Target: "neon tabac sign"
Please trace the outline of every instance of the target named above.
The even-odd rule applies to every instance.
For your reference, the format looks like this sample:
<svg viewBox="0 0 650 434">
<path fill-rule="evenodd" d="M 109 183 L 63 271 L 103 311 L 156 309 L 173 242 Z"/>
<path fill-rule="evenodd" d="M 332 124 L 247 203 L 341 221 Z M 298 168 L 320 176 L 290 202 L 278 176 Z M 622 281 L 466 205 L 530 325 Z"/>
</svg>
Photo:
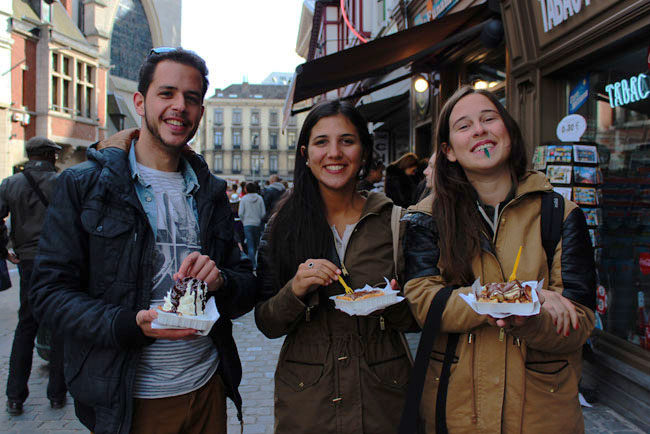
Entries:
<svg viewBox="0 0 650 434">
<path fill-rule="evenodd" d="M 612 83 L 606 85 L 605 89 L 609 97 L 610 106 L 613 108 L 621 106 L 646 99 L 650 96 L 650 90 L 648 84 L 648 76 L 643 73 L 638 74 L 638 75 Z"/>
</svg>

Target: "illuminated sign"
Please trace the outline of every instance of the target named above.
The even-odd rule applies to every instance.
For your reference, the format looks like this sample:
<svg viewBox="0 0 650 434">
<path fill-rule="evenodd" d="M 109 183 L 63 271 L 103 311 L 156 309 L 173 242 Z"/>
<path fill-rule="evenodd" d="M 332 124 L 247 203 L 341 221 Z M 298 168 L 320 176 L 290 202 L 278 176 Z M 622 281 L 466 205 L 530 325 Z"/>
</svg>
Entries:
<svg viewBox="0 0 650 434">
<path fill-rule="evenodd" d="M 582 9 L 583 5 L 583 0 L 538 0 L 540 4 L 542 15 L 544 28 L 544 32 L 548 32 L 562 23 L 575 14 L 579 13 Z M 592 0 L 584 0 L 584 7 L 589 6 Z"/>
<path fill-rule="evenodd" d="M 648 76 L 642 73 L 614 83 L 605 85 L 605 89 L 608 93 L 610 105 L 613 108 L 646 99 L 650 96 L 650 90 L 648 84 Z"/>
</svg>

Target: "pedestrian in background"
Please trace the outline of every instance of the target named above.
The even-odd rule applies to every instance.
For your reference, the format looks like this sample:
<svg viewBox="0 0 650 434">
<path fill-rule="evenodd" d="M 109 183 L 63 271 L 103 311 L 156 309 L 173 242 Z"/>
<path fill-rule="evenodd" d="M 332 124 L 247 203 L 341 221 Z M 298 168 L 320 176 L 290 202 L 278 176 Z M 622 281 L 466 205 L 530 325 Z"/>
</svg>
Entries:
<svg viewBox="0 0 650 434">
<path fill-rule="evenodd" d="M 274 174 L 270 176 L 268 181 L 269 185 L 263 190 L 262 194 L 266 210 L 266 214 L 264 219 L 264 223 L 268 222 L 269 218 L 275 210 L 275 207 L 281 198 L 287 190 L 285 186 L 283 185 L 279 176 Z"/>
<path fill-rule="evenodd" d="M 6 392 L 7 398 L 6 408 L 10 415 L 20 415 L 23 411 L 23 404 L 29 395 L 28 382 L 31 372 L 34 343 L 39 327 L 39 323 L 33 312 L 28 296 L 31 288 L 30 281 L 46 211 L 53 192 L 57 174 L 55 167 L 56 153 L 63 148 L 44 137 L 33 137 L 26 142 L 25 147 L 28 159 L 23 172 L 6 178 L 0 186 L 0 233 L 7 234 L 4 219 L 9 214 L 11 218 L 11 230 L 10 239 L 15 253 L 7 252 L 6 237 L 2 246 L 3 257 L 18 265 L 20 277 L 20 305 L 18 313 L 18 323 L 16 328 L 11 352 Z M 63 372 L 63 334 L 55 331 L 52 336 L 47 394 L 51 407 L 55 409 L 64 408 L 66 400 L 66 389 Z"/>
<path fill-rule="evenodd" d="M 422 201 L 404 218 L 407 222 L 405 249 L 407 276 L 405 294 L 419 323 L 424 325 L 436 293 L 453 289 L 441 315 L 440 332 L 433 347 L 420 408 L 427 433 L 447 431 L 457 433 L 583 433 L 585 429 L 577 391 L 581 370 L 581 351 L 594 326 L 596 276 L 592 249 L 583 212 L 575 203 L 565 200 L 560 242 L 552 248 L 553 258 L 547 257 L 540 225 L 543 196 L 553 194 L 551 185 L 542 173 L 527 170 L 526 148 L 518 125 L 492 93 L 466 86 L 454 93 L 442 108 L 437 125 L 437 147 L 434 174 L 434 194 Z M 470 294 L 472 283 L 479 277 L 481 284 L 505 282 L 518 261 L 516 276 L 519 281 L 545 281 L 544 287 L 539 294 L 541 309 L 538 315 L 527 317 L 512 316 L 496 320 L 488 315 L 479 315 L 454 293 Z M 450 363 L 443 369 L 443 355 Z M 523 246 L 520 261 L 517 252 Z M 446 397 L 446 403 L 436 401 Z"/>
<path fill-rule="evenodd" d="M 373 159 L 372 165 L 370 167 L 366 176 L 361 180 L 357 184 L 357 191 L 371 191 L 375 188 L 375 183 L 380 182 L 383 176 L 384 166 L 383 161 L 377 159 Z"/>
<path fill-rule="evenodd" d="M 423 171 L 423 176 L 422 180 L 418 183 L 415 194 L 416 201 L 419 202 L 420 201 L 430 194 L 431 194 L 433 185 L 433 170 L 435 163 L 435 151 L 427 162 L 427 166 Z"/>
<path fill-rule="evenodd" d="M 246 193 L 240 201 L 239 206 L 239 217 L 242 221 L 246 242 L 248 255 L 253 264 L 254 271 L 257 268 L 256 255 L 263 228 L 262 221 L 266 213 L 266 211 L 263 198 L 259 194 L 259 188 L 257 184 L 251 182 L 245 185 Z"/>
<path fill-rule="evenodd" d="M 345 293 L 337 278 L 343 271 L 346 282 L 354 289 L 368 284 L 384 286 L 383 277 L 396 277 L 395 253 L 399 256 L 398 228 L 392 226 L 393 204 L 384 194 L 355 191 L 358 175 L 372 165 L 372 139 L 362 116 L 352 104 L 335 100 L 320 103 L 311 110 L 303 124 L 296 151 L 294 185 L 268 224 L 258 253 L 258 276 L 261 302 L 256 306 L 255 317 L 258 328 L 270 339 L 286 336 L 275 373 L 275 433 L 363 434 L 394 434 L 403 405 L 410 364 L 409 355 L 402 333 L 414 325 L 408 306 L 402 302 L 366 316 L 350 316 L 334 308 L 330 296 Z M 393 220 L 397 227 L 399 215 Z"/>
<path fill-rule="evenodd" d="M 385 186 L 385 193 L 395 204 L 405 208 L 415 203 L 415 191 L 417 184 L 414 178 L 415 173 L 418 167 L 418 158 L 416 154 L 410 152 L 403 155 L 397 160 L 390 164 L 386 169 Z"/>
<path fill-rule="evenodd" d="M 88 149 L 88 161 L 63 172 L 57 183 L 57 192 L 48 212 L 35 265 L 34 285 L 30 298 L 37 316 L 66 334 L 66 380 L 75 399 L 75 412 L 82 423 L 96 434 L 123 433 L 226 433 L 226 396 L 234 401 L 240 421 L 242 404 L 238 389 L 242 369 L 233 337 L 231 320 L 248 312 L 254 306 L 255 282 L 250 262 L 239 250 L 234 239 L 232 217 L 226 193 L 226 183 L 212 175 L 204 159 L 185 146 L 199 127 L 208 83 L 206 62 L 192 51 L 163 47 L 152 50 L 142 65 L 134 105 L 143 122 L 138 138 L 126 153 L 120 149 Z M 191 276 L 205 282 L 221 316 L 207 336 L 197 336 L 194 329 L 161 329 L 151 327 L 158 314 L 153 306 L 160 305 L 176 280 Z"/>
</svg>

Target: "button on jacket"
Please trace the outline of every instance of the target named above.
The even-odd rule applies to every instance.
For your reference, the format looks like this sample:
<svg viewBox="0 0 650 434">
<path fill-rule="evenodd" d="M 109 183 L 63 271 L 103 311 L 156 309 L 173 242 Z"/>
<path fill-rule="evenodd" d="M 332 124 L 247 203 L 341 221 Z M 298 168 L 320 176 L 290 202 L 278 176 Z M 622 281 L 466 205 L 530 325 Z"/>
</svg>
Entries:
<svg viewBox="0 0 650 434">
<path fill-rule="evenodd" d="M 345 293 L 338 281 L 326 287 L 321 287 L 302 300 L 295 296 L 291 289 L 293 280 L 278 283 L 268 260 L 267 231 L 260 247 L 258 273 L 261 283 L 263 301 L 256 306 L 255 315 L 258 328 L 269 338 L 285 337 L 275 374 L 275 433 L 364 434 L 394 434 L 402 411 L 410 367 L 407 348 L 400 334 L 416 325 L 405 302 L 386 308 L 381 314 L 377 313 L 366 316 L 350 316 L 334 308 L 329 296 Z M 359 221 L 349 240 L 345 256 L 345 267 L 350 274 L 344 278 L 353 289 L 363 287 L 366 283 L 384 286 L 383 277 L 391 278 L 394 268 L 392 234 L 390 220 L 393 203 L 382 194 L 370 193 Z M 339 263 L 335 248 L 332 241 L 330 262 Z"/>
<path fill-rule="evenodd" d="M 3 180 L 0 186 L 0 234 L 6 234 L 6 227 L 3 219 L 11 212 L 11 223 L 12 221 L 10 239 L 14 250 L 20 259 L 33 260 L 37 254 L 38 242 L 46 210 L 39 197 L 23 174 L 19 173 L 11 176 Z M 46 198 L 51 197 L 57 175 L 53 164 L 47 161 L 35 160 L 26 163 L 24 170 L 29 171 Z M 6 247 L 6 239 L 2 247 Z"/>
<path fill-rule="evenodd" d="M 578 398 L 578 383 L 581 373 L 581 349 L 594 327 L 595 287 L 595 270 L 592 250 L 583 213 L 575 203 L 566 200 L 562 234 L 549 271 L 540 231 L 541 195 L 553 188 L 540 172 L 529 172 L 521 180 L 511 201 L 503 208 L 493 241 L 484 234 L 480 255 L 470 259 L 475 276 L 483 283 L 505 282 L 514 266 L 519 246 L 524 246 L 516 276 L 522 281 L 545 279 L 544 287 L 562 294 L 574 303 L 579 319 L 579 330 L 571 330 L 568 337 L 558 335 L 550 314 L 542 308 L 540 315 L 531 318 L 521 327 L 514 327 L 508 331 L 488 325 L 486 316 L 475 313 L 457 294 L 470 292 L 470 286 L 454 290 L 443 313 L 440 334 L 435 342 L 425 383 L 421 407 L 427 433 L 434 433 L 436 394 L 448 333 L 459 333 L 460 337 L 452 365 L 447 398 L 446 416 L 449 433 L 539 433 L 572 434 L 584 432 L 583 418 Z M 446 285 L 438 267 L 440 252 L 437 244 L 438 230 L 431 216 L 432 200 L 431 195 L 409 210 L 405 239 L 406 277 L 405 294 L 419 323 L 423 323 L 434 295 Z"/>
<path fill-rule="evenodd" d="M 154 266 L 155 236 L 136 193 L 126 152 L 113 148 L 99 152 L 91 148 L 88 152 L 88 161 L 65 171 L 59 177 L 54 197 L 45 222 L 34 270 L 34 285 L 30 300 L 38 317 L 54 329 L 65 334 L 65 377 L 70 391 L 75 400 L 75 411 L 81 422 L 96 433 L 129 433 L 133 410 L 132 391 L 141 348 L 154 341 L 142 333 L 135 320 L 136 312 L 149 307 Z M 225 284 L 214 295 L 221 317 L 209 333 L 219 352 L 218 372 L 225 383 L 227 394 L 241 411 L 241 398 L 237 390 L 241 377 L 241 366 L 232 334 L 232 319 L 244 314 L 254 306 L 255 284 L 250 261 L 242 255 L 234 240 L 232 216 L 226 194 L 226 182 L 211 175 L 203 159 L 195 153 L 183 154 L 196 174 L 200 187 L 193 192 L 198 212 L 202 252 L 213 259 L 225 277 Z"/>
</svg>

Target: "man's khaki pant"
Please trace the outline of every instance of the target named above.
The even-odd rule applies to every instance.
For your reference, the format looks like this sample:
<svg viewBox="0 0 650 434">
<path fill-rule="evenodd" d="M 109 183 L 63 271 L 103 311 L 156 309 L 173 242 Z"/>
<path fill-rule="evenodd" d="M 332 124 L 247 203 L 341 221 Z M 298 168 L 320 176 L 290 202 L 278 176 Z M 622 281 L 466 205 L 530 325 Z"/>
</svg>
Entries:
<svg viewBox="0 0 650 434">
<path fill-rule="evenodd" d="M 190 393 L 173 397 L 153 399 L 134 399 L 134 413 L 131 434 L 205 434 L 209 433 L 220 434 L 227 434 L 226 397 L 224 384 L 219 374 L 215 373 L 211 379 L 202 387 Z"/>
</svg>

